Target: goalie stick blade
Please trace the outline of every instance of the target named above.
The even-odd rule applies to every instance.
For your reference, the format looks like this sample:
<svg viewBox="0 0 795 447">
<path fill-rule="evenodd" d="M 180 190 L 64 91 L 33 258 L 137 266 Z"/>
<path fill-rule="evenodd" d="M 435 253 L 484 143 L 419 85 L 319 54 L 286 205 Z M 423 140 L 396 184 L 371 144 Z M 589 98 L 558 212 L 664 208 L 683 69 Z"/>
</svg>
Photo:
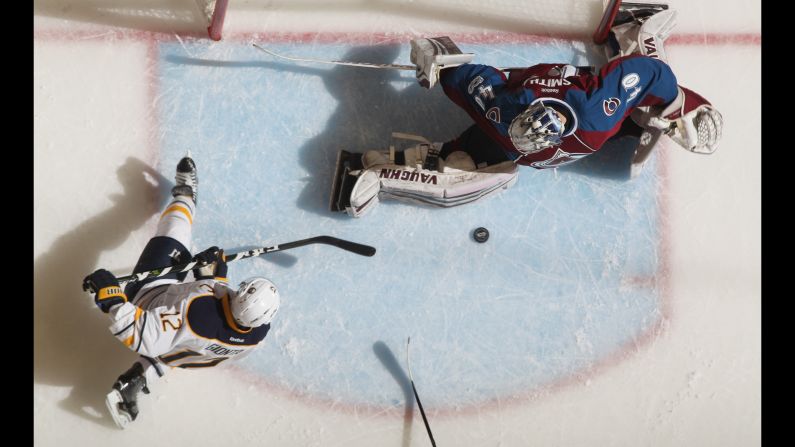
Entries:
<svg viewBox="0 0 795 447">
<path fill-rule="evenodd" d="M 121 429 L 125 429 L 126 427 L 132 420 L 131 416 L 127 413 L 119 409 L 119 403 L 123 403 L 123 399 L 119 391 L 113 390 L 107 394 L 106 403 L 108 409 L 116 425 Z"/>
<path fill-rule="evenodd" d="M 357 153 L 352 153 L 341 149 L 338 153 L 329 205 L 331 211 L 337 212 L 346 210 L 350 205 L 350 194 L 356 182 L 356 177 L 349 174 L 350 171 L 362 168 L 361 161 L 361 154 Z"/>
</svg>

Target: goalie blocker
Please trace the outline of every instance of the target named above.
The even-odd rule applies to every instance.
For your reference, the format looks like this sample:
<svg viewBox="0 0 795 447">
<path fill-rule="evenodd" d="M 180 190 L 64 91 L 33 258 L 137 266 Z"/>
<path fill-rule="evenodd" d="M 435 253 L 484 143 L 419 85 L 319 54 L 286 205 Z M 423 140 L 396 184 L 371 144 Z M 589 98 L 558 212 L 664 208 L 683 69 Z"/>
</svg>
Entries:
<svg viewBox="0 0 795 447">
<path fill-rule="evenodd" d="M 402 201 L 439 207 L 450 207 L 473 202 L 496 193 L 513 185 L 517 178 L 517 165 L 511 160 L 477 168 L 469 155 L 461 151 L 452 152 L 444 161 L 438 155 L 442 143 L 431 143 L 420 137 L 402 134 L 393 134 L 394 137 L 417 140 L 421 143 L 404 151 L 396 151 L 392 145 L 388 151 L 369 151 L 363 154 L 341 150 L 338 155 L 330 204 L 331 211 L 343 211 L 353 217 L 361 217 L 373 208 L 383 198 L 390 198 Z"/>
</svg>

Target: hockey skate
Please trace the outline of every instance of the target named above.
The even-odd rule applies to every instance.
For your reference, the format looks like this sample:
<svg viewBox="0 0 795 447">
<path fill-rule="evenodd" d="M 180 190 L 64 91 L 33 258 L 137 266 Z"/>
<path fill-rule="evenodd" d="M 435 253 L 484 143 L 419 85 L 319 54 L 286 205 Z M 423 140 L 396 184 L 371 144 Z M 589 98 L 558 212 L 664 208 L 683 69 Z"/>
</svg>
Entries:
<svg viewBox="0 0 795 447">
<path fill-rule="evenodd" d="M 138 414 L 137 399 L 137 395 L 141 391 L 149 395 L 149 390 L 146 385 L 146 380 L 143 374 L 143 366 L 139 363 L 135 363 L 129 370 L 120 376 L 114 384 L 112 391 L 106 396 L 106 404 L 113 419 L 119 428 L 124 429 L 128 424 L 136 419 Z"/>
<path fill-rule="evenodd" d="M 188 151 L 188 154 L 180 160 L 177 166 L 175 179 L 176 184 L 172 189 L 172 196 L 184 195 L 192 197 L 194 203 L 197 203 L 198 187 L 198 182 L 197 169 L 195 164 Z"/>
</svg>

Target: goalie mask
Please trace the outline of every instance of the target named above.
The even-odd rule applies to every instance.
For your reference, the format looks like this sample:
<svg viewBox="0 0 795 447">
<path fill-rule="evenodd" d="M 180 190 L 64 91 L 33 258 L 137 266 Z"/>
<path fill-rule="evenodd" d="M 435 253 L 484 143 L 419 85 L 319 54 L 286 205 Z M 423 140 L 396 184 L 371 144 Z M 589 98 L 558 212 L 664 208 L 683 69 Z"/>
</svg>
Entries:
<svg viewBox="0 0 795 447">
<path fill-rule="evenodd" d="M 576 130 L 577 121 L 572 109 L 565 102 L 552 98 L 542 98 L 532 102 L 527 109 L 514 118 L 508 129 L 509 137 L 516 148 L 525 155 L 535 153 L 547 148 L 561 144 L 563 138 L 570 135 Z"/>
<path fill-rule="evenodd" d="M 256 327 L 270 323 L 280 307 L 280 296 L 274 284 L 265 278 L 259 277 L 252 277 L 241 282 L 236 293 L 230 293 L 229 303 L 232 316 L 235 322 L 240 325 L 247 327 Z"/>
</svg>

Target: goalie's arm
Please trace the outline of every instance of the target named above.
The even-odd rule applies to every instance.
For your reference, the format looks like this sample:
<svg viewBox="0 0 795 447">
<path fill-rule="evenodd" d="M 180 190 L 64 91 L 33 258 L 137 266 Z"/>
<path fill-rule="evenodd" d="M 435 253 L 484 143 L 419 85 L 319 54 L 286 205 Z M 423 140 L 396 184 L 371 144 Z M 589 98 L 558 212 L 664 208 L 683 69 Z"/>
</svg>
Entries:
<svg viewBox="0 0 795 447">
<path fill-rule="evenodd" d="M 445 35 L 441 37 L 425 38 L 417 39 L 410 41 L 411 48 L 410 61 L 416 65 L 416 76 L 420 85 L 429 89 L 433 87 L 439 80 L 440 73 L 444 68 L 457 66 L 471 62 L 474 57 L 473 53 L 463 53 L 451 39 Z"/>
</svg>

